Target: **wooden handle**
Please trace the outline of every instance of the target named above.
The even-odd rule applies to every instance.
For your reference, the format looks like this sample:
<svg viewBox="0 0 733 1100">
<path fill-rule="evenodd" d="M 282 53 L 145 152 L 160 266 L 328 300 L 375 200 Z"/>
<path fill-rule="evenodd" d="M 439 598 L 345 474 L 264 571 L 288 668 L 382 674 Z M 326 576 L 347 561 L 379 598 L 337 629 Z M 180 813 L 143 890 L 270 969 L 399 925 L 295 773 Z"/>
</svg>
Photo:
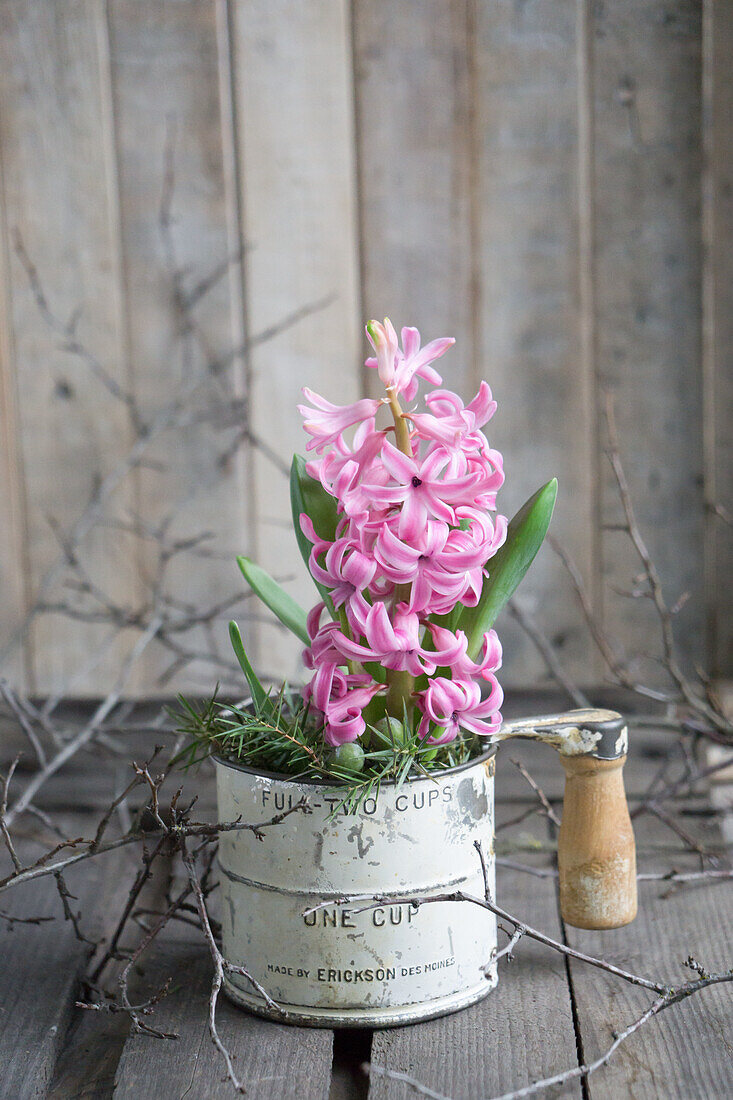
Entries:
<svg viewBox="0 0 733 1100">
<path fill-rule="evenodd" d="M 637 910 L 636 864 L 635 842 L 624 789 L 622 771 L 626 757 L 604 760 L 586 756 L 563 756 L 561 758 L 566 774 L 562 822 L 559 834 L 558 855 L 561 913 L 567 924 L 586 929 L 612 929 L 628 924 L 635 918 Z"/>
</svg>

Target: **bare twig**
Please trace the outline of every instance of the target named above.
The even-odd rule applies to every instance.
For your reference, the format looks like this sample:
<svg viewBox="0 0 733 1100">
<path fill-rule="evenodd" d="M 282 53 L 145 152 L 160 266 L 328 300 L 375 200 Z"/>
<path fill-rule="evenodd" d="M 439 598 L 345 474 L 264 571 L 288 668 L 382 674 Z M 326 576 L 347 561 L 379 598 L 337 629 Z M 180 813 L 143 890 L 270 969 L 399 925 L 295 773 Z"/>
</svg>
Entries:
<svg viewBox="0 0 733 1100">
<path fill-rule="evenodd" d="M 250 823 L 239 820 L 219 823 L 177 822 L 158 831 L 147 831 L 137 830 L 94 848 L 94 841 L 78 838 L 63 842 L 28 866 L 14 871 L 0 880 L 0 893 L 21 884 L 65 869 L 89 858 L 132 845 L 159 839 L 188 837 L 215 840 L 222 832 L 249 831 L 259 840 L 264 839 L 265 830 L 279 824 L 292 814 L 311 812 L 306 798 L 262 822 Z M 54 863 L 50 862 L 54 855 L 64 848 L 84 848 Z"/>
<path fill-rule="evenodd" d="M 4 920 L 12 931 L 14 924 L 22 924 L 39 925 L 43 923 L 52 922 L 56 919 L 52 916 L 24 917 L 20 917 L 0 911 L 0 919 Z"/>
<path fill-rule="evenodd" d="M 475 846 L 480 858 L 486 889 L 485 905 L 504 921 L 514 925 L 506 947 L 495 953 L 485 970 L 488 975 L 501 957 L 511 958 L 514 948 L 525 935 L 582 961 L 602 968 L 636 985 L 640 985 L 657 993 L 655 1000 L 634 1020 L 614 1036 L 614 1042 L 595 1060 L 582 1063 L 562 1072 L 493 1098 L 493 1100 L 516 1100 L 542 1092 L 556 1085 L 562 1085 L 579 1078 L 585 1079 L 608 1062 L 620 1045 L 656 1015 L 711 986 L 733 981 L 733 969 L 717 974 L 710 974 L 691 957 L 684 963 L 699 976 L 677 987 L 665 986 L 611 966 L 604 961 L 571 950 L 504 912 L 491 903 L 485 859 L 480 843 L 476 842 Z M 363 1066 L 364 1073 L 397 1081 L 407 1085 L 419 1095 L 435 1100 L 451 1100 L 409 1074 L 370 1063 Z M 442 900 L 481 901 L 465 895 L 460 899 L 443 895 Z M 434 900 L 434 898 L 413 899 L 413 904 L 422 905 Z M 389 899 L 395 904 L 401 899 Z"/>
<path fill-rule="evenodd" d="M 219 460 L 227 464 L 245 442 L 258 451 L 281 476 L 289 473 L 284 457 L 251 427 L 247 395 L 226 381 L 229 368 L 253 349 L 330 304 L 332 294 L 307 304 L 228 349 L 214 352 L 195 312 L 198 305 L 241 259 L 241 247 L 198 276 L 179 261 L 175 235 L 175 127 L 170 124 L 165 147 L 164 179 L 158 220 L 182 385 L 157 409 L 143 411 L 80 335 L 80 307 L 65 320 L 51 305 L 38 272 L 18 235 L 14 243 L 39 314 L 55 341 L 127 411 L 133 437 L 128 451 L 105 476 L 97 475 L 85 506 L 71 524 L 48 517 L 58 543 L 58 556 L 37 587 L 37 600 L 10 644 L 23 640 L 37 617 L 53 613 L 78 622 L 110 627 L 86 668 L 79 667 L 43 705 L 30 702 L 1 682 L 0 692 L 31 746 L 39 767 L 7 810 L 14 763 L 2 783 L 0 830 L 13 867 L 0 882 L 0 892 L 52 874 L 65 914 L 79 939 L 86 941 L 63 874 L 68 867 L 122 848 L 139 847 L 139 856 L 104 947 L 99 949 L 88 982 L 94 982 L 118 969 L 118 1000 L 91 988 L 79 1005 L 89 1011 L 127 1013 L 136 1029 L 161 1039 L 173 1036 L 150 1025 L 149 1016 L 170 989 L 170 980 L 146 999 L 130 997 L 129 984 L 137 962 L 171 921 L 182 921 L 201 931 L 215 970 L 209 998 L 209 1029 L 233 1088 L 243 1091 L 230 1054 L 217 1031 L 216 1010 L 220 988 L 228 976 L 239 975 L 277 1012 L 277 1006 L 245 967 L 231 964 L 222 955 L 206 901 L 215 885 L 211 872 L 219 835 L 245 829 L 259 839 L 294 812 L 309 812 L 304 802 L 263 822 L 195 822 L 191 805 L 181 808 L 179 789 L 166 801 L 163 776 L 151 773 L 153 757 L 133 769 L 133 775 L 103 811 L 89 838 L 68 838 L 35 800 L 47 783 L 78 753 L 92 747 L 129 758 L 124 736 L 135 727 L 123 696 L 143 653 L 154 639 L 165 657 L 159 683 L 194 662 L 205 662 L 225 680 L 240 676 L 236 663 L 219 652 L 213 627 L 243 597 L 238 591 L 202 606 L 175 587 L 175 564 L 184 556 L 197 565 L 222 557 L 208 530 L 180 530 L 180 501 L 160 515 L 115 514 L 115 497 L 128 480 L 166 467 L 151 449 L 168 432 L 205 425 L 228 431 L 219 448 Z M 686 747 L 703 735 L 730 744 L 732 728 L 704 675 L 686 677 L 675 651 L 672 621 L 686 595 L 667 608 L 660 577 L 639 530 L 621 462 L 612 406 L 608 403 L 609 455 L 625 520 L 616 526 L 630 538 L 643 569 L 628 587 L 634 599 L 654 605 L 661 631 L 661 663 L 670 678 L 669 691 L 641 681 L 620 646 L 597 620 L 578 571 L 565 552 L 556 547 L 571 579 L 593 638 L 615 683 L 670 707 L 661 722 L 687 736 Z M 499 918 L 508 940 L 489 963 L 510 957 L 524 937 L 656 994 L 653 1004 L 621 1033 L 600 1058 L 506 1096 L 510 1100 L 592 1073 L 611 1057 L 618 1045 L 659 1012 L 714 983 L 731 980 L 728 974 L 710 975 L 690 959 L 697 978 L 676 989 L 568 947 L 499 908 L 490 895 L 488 869 L 480 848 L 484 898 L 457 891 L 426 898 L 389 898 L 390 902 L 414 905 L 459 902 L 483 907 Z M 123 532 L 145 549 L 144 594 L 128 603 L 117 598 L 88 566 L 87 540 L 102 528 Z M 118 680 L 81 730 L 72 733 L 56 711 L 125 630 L 134 636 Z M 651 812 L 667 821 L 690 849 L 711 856 L 666 807 L 728 761 L 699 769 L 688 750 L 684 776 L 668 781 L 669 770 L 660 771 L 635 812 Z M 578 707 L 589 703 L 564 670 L 561 656 L 536 619 L 513 600 L 509 610 L 536 646 L 552 676 Z M 9 828 L 22 813 L 32 814 L 60 836 L 60 842 L 23 865 Z M 709 867 L 638 875 L 640 882 L 700 885 L 730 879 L 733 870 Z M 174 894 L 172 882 L 154 909 L 144 902 L 144 885 L 158 870 L 168 873 L 180 854 L 186 874 L 185 885 Z M 425 1096 L 440 1096 L 408 1075 L 374 1066 L 369 1071 L 406 1083 Z M 499 865 L 543 878 L 554 878 L 558 872 L 499 858 Z M 549 818 L 558 823 L 551 803 L 525 769 L 519 766 Z M 131 817 L 127 801 L 134 790 L 141 792 L 146 804 Z M 41 923 L 50 917 L 17 917 L 1 912 L 5 922 Z M 134 948 L 124 941 L 140 927 L 144 935 Z M 506 825 L 516 824 L 538 809 L 534 806 Z M 381 897 L 357 911 L 383 904 Z M 322 904 L 347 904 L 347 897 Z M 730 518 L 715 507 L 724 523 Z"/>
<path fill-rule="evenodd" d="M 554 1086 L 566 1084 L 579 1078 L 586 1078 L 609 1062 L 616 1050 L 647 1022 L 663 1011 L 714 985 L 733 981 L 733 970 L 688 982 L 674 990 L 669 990 L 657 997 L 648 1008 L 622 1030 L 616 1034 L 612 1043 L 602 1055 L 595 1059 L 518 1089 L 495 1096 L 490 1100 L 517 1100 L 543 1092 Z M 450 1100 L 450 1098 L 430 1088 L 414 1077 L 401 1071 L 396 1071 L 370 1063 L 364 1065 L 363 1070 L 368 1074 L 405 1083 L 419 1095 L 435 1100 Z"/>
<path fill-rule="evenodd" d="M 709 706 L 682 671 L 678 660 L 672 624 L 672 616 L 665 601 L 659 574 L 640 531 L 620 455 L 612 395 L 607 392 L 605 407 L 606 420 L 609 440 L 608 457 L 614 474 L 626 522 L 627 532 L 642 564 L 652 600 L 656 609 L 660 625 L 664 657 L 664 664 L 682 697 L 692 709 L 703 715 L 714 727 L 733 735 L 733 725 L 721 714 Z"/>
<path fill-rule="evenodd" d="M 261 985 L 244 966 L 233 964 L 224 959 L 216 943 L 212 930 L 204 897 L 196 871 L 193 859 L 183 843 L 182 850 L 182 859 L 188 873 L 190 885 L 194 895 L 201 925 L 207 942 L 214 966 L 214 973 L 209 1001 L 209 1029 L 212 1040 L 224 1060 L 228 1077 L 235 1089 L 242 1094 L 246 1092 L 245 1087 L 235 1074 L 231 1054 L 222 1041 L 216 1025 L 216 1007 L 225 973 L 234 974 L 244 977 L 263 998 L 270 1009 L 287 1019 L 287 1013 L 275 1002 Z"/>
<path fill-rule="evenodd" d="M 360 905 L 357 899 L 347 897 L 332 899 L 304 911 L 304 915 L 308 915 L 326 906 L 336 906 L 348 905 L 356 915 L 370 911 L 387 903 L 394 905 L 413 905 L 415 909 L 425 905 L 449 903 L 468 903 L 485 909 L 512 925 L 515 929 L 521 928 L 522 934 L 566 955 L 608 972 L 630 983 L 659 992 L 667 988 L 662 984 L 622 969 L 603 959 L 585 954 L 549 937 L 544 933 L 524 923 L 490 901 L 462 891 L 452 891 L 426 897 L 417 898 L 413 895 L 378 897 L 366 904 Z"/>
<path fill-rule="evenodd" d="M 710 868 L 698 871 L 681 872 L 674 869 L 664 872 L 639 872 L 636 877 L 638 882 L 666 882 L 674 884 L 714 882 L 733 879 L 733 868 L 721 869 Z M 502 857 L 496 857 L 496 863 L 500 866 L 541 878 L 551 878 L 555 879 L 559 876 L 556 868 L 537 867 Z"/>
<path fill-rule="evenodd" d="M 118 703 L 134 666 L 144 650 L 157 633 L 161 622 L 160 618 L 154 618 L 145 631 L 137 640 L 123 665 L 114 687 L 97 709 L 89 721 L 76 736 L 69 742 L 32 778 L 7 815 L 8 825 L 27 808 L 46 781 L 54 774 L 84 745 L 93 737 L 99 726 Z"/>
<path fill-rule="evenodd" d="M 581 575 L 577 567 L 565 550 L 554 536 L 547 535 L 548 542 L 565 567 L 577 596 L 586 623 L 596 646 L 613 678 L 619 685 L 655 701 L 667 703 L 672 701 L 670 694 L 640 683 L 631 676 L 621 658 L 617 655 L 611 642 L 605 633 L 596 617 Z"/>
<path fill-rule="evenodd" d="M 529 773 L 523 764 L 519 760 L 513 759 L 512 762 L 515 765 L 536 795 L 540 802 L 545 814 L 556 827 L 560 828 L 560 821 L 552 806 L 544 792 Z"/>
<path fill-rule="evenodd" d="M 515 598 L 511 598 L 507 605 L 508 611 L 532 641 L 545 662 L 551 676 L 567 694 L 577 708 L 585 708 L 590 706 L 590 702 L 583 692 L 574 684 L 565 671 L 557 653 L 534 617 Z"/>
<path fill-rule="evenodd" d="M 27 713 L 16 693 L 4 679 L 0 679 L 0 693 L 8 706 L 17 719 L 22 729 L 33 749 L 40 767 L 44 767 L 46 763 L 46 756 L 45 751 L 35 731 Z"/>
<path fill-rule="evenodd" d="M 7 817 L 7 805 L 9 788 L 20 757 L 16 756 L 9 768 L 7 773 L 2 779 L 2 794 L 0 802 L 0 831 L 16 872 L 21 872 L 22 866 L 17 854 L 8 828 Z"/>
<path fill-rule="evenodd" d="M 82 932 L 80 924 L 80 914 L 74 913 L 71 907 L 70 902 L 78 899 L 69 892 L 67 885 L 61 871 L 55 871 L 54 876 L 56 881 L 58 893 L 62 903 L 64 914 L 64 918 L 71 923 L 77 940 L 89 944 L 96 948 L 96 942 L 87 938 Z"/>
</svg>

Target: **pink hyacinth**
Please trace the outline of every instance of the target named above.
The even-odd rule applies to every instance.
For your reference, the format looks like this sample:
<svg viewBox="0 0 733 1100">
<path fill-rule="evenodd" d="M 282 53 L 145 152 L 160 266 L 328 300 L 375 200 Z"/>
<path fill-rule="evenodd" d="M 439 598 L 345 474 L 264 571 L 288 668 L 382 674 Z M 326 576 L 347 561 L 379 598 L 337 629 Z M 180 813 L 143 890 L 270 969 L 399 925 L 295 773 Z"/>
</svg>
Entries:
<svg viewBox="0 0 733 1100">
<path fill-rule="evenodd" d="M 421 696 L 421 707 L 423 714 L 420 725 L 420 735 L 434 744 L 441 744 L 454 740 L 462 728 L 483 736 L 489 736 L 497 731 L 501 723 L 499 709 L 504 695 L 497 681 L 492 678 L 492 689 L 487 699 L 482 699 L 479 687 L 474 681 L 458 680 L 449 680 L 443 677 L 435 677 Z M 443 732 L 430 737 L 431 722 L 436 724 Z"/>
<path fill-rule="evenodd" d="M 385 603 L 378 601 L 371 607 L 362 624 L 362 630 L 367 644 L 358 644 L 338 630 L 332 634 L 332 644 L 346 658 L 359 661 L 377 661 L 386 668 L 399 671 L 406 671 L 416 677 L 423 673 L 432 674 L 438 666 L 449 663 L 465 652 L 466 640 L 462 633 L 444 639 L 445 646 L 437 651 L 426 650 L 420 643 L 420 621 L 417 614 L 408 610 L 405 604 L 399 604 L 388 613 Z"/>
<path fill-rule="evenodd" d="M 422 460 L 402 454 L 388 441 L 384 441 L 381 456 L 382 466 L 391 477 L 389 483 L 385 484 L 365 478 L 362 484 L 362 492 L 376 503 L 388 506 L 401 505 L 397 525 L 401 537 L 411 539 L 417 538 L 431 516 L 453 525 L 457 523 L 455 505 L 473 500 L 482 480 L 480 470 L 454 478 L 440 477 L 452 458 L 445 448 L 439 446 Z"/>
<path fill-rule="evenodd" d="M 497 407 L 487 383 L 483 381 L 476 396 L 470 404 L 464 408 L 463 403 L 458 396 L 450 391 L 442 390 L 427 395 L 426 402 L 430 413 L 414 413 L 411 418 L 421 437 L 425 439 L 432 439 L 450 446 L 459 446 L 463 449 L 472 449 L 480 439 L 476 434 L 477 430 L 483 427 L 493 415 Z"/>
<path fill-rule="evenodd" d="M 430 364 L 442 356 L 455 342 L 454 338 L 442 338 L 431 342 L 421 349 L 419 331 L 415 328 L 406 327 L 401 330 L 402 350 L 400 350 L 394 328 L 387 317 L 382 325 L 373 320 L 366 327 L 367 336 L 376 352 L 376 357 L 366 359 L 365 366 L 378 369 L 379 377 L 385 388 L 393 390 L 397 394 L 403 394 L 408 401 L 413 400 L 417 391 L 417 376 L 435 385 L 441 385 L 442 379 Z"/>
<path fill-rule="evenodd" d="M 314 408 L 303 405 L 298 406 L 298 410 L 304 418 L 304 428 L 313 437 L 307 445 L 307 449 L 315 449 L 320 453 L 328 446 L 335 442 L 344 431 L 353 425 L 376 415 L 377 410 L 382 402 L 378 400 L 364 399 L 348 406 L 335 406 L 307 388 L 303 388 L 303 393 L 307 400 L 311 401 Z"/>
<path fill-rule="evenodd" d="M 483 430 L 497 406 L 485 381 L 468 406 L 452 391 L 436 388 L 426 396 L 425 410 L 403 410 L 399 399 L 414 402 L 420 378 L 434 388 L 443 384 L 432 364 L 455 342 L 447 337 L 422 346 L 416 328 L 402 328 L 400 345 L 393 325 L 370 321 L 366 333 L 376 353 L 365 364 L 377 370 L 386 395 L 340 407 L 305 389 L 308 404 L 300 407 L 313 456 L 306 469 L 337 502 L 338 524 L 334 540 L 319 538 L 308 515 L 301 515 L 301 528 L 312 545 L 309 566 L 314 579 L 329 592 L 329 600 L 316 605 L 308 617 L 309 644 L 304 661 L 314 674 L 304 694 L 324 717 L 324 739 L 332 747 L 359 738 L 387 712 L 401 719 L 414 713 L 419 736 L 435 744 L 451 740 L 462 730 L 488 737 L 500 726 L 501 690 L 494 675 L 501 663 L 501 647 L 494 630 L 485 634 L 481 652 L 469 654 L 466 634 L 435 621 L 460 605 L 476 605 L 491 559 L 506 538 L 506 519 L 492 514 L 504 475 L 501 454 L 491 448 Z M 482 697 L 479 682 L 489 684 L 489 696 Z"/>
</svg>

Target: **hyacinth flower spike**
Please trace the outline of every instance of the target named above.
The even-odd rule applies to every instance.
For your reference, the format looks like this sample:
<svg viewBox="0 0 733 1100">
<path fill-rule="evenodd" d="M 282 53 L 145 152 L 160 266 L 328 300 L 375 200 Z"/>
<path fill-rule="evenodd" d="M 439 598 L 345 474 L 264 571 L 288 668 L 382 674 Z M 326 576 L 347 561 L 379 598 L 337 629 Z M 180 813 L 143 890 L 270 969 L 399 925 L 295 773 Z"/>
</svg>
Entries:
<svg viewBox="0 0 733 1100">
<path fill-rule="evenodd" d="M 432 364 L 454 344 L 453 338 L 440 338 L 422 347 L 417 329 L 402 328 L 400 345 L 390 319 L 368 324 L 366 333 L 375 353 L 366 366 L 375 368 L 385 391 L 383 398 L 366 399 L 341 407 L 306 389 L 307 404 L 300 407 L 314 456 L 306 469 L 335 500 L 339 518 L 335 540 L 320 539 L 308 515 L 299 516 L 303 533 L 312 545 L 308 563 L 313 576 L 340 616 L 322 624 L 323 604 L 307 619 L 311 642 L 305 662 L 314 672 L 308 695 L 324 716 L 325 738 L 332 744 L 354 739 L 364 733 L 357 711 L 369 694 L 371 717 L 381 712 L 401 717 L 416 712 L 421 723 L 436 724 L 447 695 L 415 691 L 415 681 L 455 670 L 456 683 L 475 682 L 495 667 L 496 651 L 478 661 L 469 658 L 465 632 L 447 629 L 431 620 L 452 610 L 461 601 L 476 606 L 483 585 L 486 565 L 506 537 L 506 521 L 487 516 L 503 476 L 499 454 L 491 450 L 481 430 L 497 407 L 485 382 L 468 406 L 444 387 L 429 395 L 426 413 L 403 412 L 399 397 L 412 402 L 420 379 L 432 387 L 442 387 L 442 380 Z M 463 689 L 461 713 L 487 728 L 483 705 Z M 392 412 L 392 429 L 377 429 L 376 416 L 382 404 Z M 370 678 L 365 667 L 386 669 L 386 684 Z M 441 739 L 454 734 L 454 724 L 442 724 Z M 345 433 L 352 428 L 354 437 L 350 446 Z"/>
<path fill-rule="evenodd" d="M 495 513 L 497 493 L 504 480 L 502 455 L 491 447 L 484 431 L 497 406 L 487 382 L 467 404 L 445 386 L 433 364 L 453 346 L 453 338 L 439 338 L 422 346 L 418 329 L 405 326 L 398 335 L 389 319 L 369 322 L 365 331 L 374 352 L 366 361 L 384 386 L 383 395 L 340 406 L 306 388 L 300 410 L 308 436 L 309 460 L 296 475 L 295 498 L 329 517 L 325 527 L 308 508 L 293 508 L 302 535 L 301 549 L 323 598 L 306 618 L 270 579 L 259 592 L 284 622 L 297 623 L 299 636 L 310 639 L 303 659 L 313 675 L 303 695 L 322 717 L 325 742 L 334 746 L 364 737 L 386 715 L 407 722 L 414 735 L 434 744 L 451 740 L 462 730 L 485 737 L 499 726 L 501 691 L 494 675 L 501 663 L 501 647 L 491 627 L 499 609 L 519 582 L 542 541 L 551 514 L 556 485 L 550 482 L 511 524 Z M 428 389 L 423 408 L 415 404 L 421 381 Z M 251 581 L 259 583 L 262 572 L 249 571 Z"/>
</svg>

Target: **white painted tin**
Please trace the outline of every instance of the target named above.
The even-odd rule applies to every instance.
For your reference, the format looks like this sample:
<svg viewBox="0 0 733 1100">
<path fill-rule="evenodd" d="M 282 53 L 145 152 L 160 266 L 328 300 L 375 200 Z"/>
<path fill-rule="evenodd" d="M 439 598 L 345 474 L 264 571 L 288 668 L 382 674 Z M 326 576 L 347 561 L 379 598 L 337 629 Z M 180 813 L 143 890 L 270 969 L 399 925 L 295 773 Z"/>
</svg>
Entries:
<svg viewBox="0 0 733 1100">
<path fill-rule="evenodd" d="M 469 1005 L 484 997 L 496 984 L 496 969 L 483 973 L 496 945 L 495 916 L 468 902 L 449 902 L 420 906 L 390 903 L 390 897 L 424 897 L 458 889 L 483 897 L 484 884 L 475 841 L 481 842 L 494 890 L 494 751 L 463 767 L 396 785 L 384 784 L 354 812 L 332 811 L 344 799 L 344 788 L 259 773 L 217 759 L 216 764 L 220 821 L 263 821 L 306 798 L 312 813 L 295 813 L 265 831 L 263 841 L 246 831 L 224 832 L 219 840 L 223 949 L 226 960 L 245 967 L 287 1014 L 287 1022 L 317 1026 L 391 1026 L 432 1018 Z M 224 988 L 232 1000 L 258 1014 L 282 1019 L 244 977 L 227 975 Z M 333 902 L 314 913 L 307 912 L 324 902 Z"/>
</svg>

